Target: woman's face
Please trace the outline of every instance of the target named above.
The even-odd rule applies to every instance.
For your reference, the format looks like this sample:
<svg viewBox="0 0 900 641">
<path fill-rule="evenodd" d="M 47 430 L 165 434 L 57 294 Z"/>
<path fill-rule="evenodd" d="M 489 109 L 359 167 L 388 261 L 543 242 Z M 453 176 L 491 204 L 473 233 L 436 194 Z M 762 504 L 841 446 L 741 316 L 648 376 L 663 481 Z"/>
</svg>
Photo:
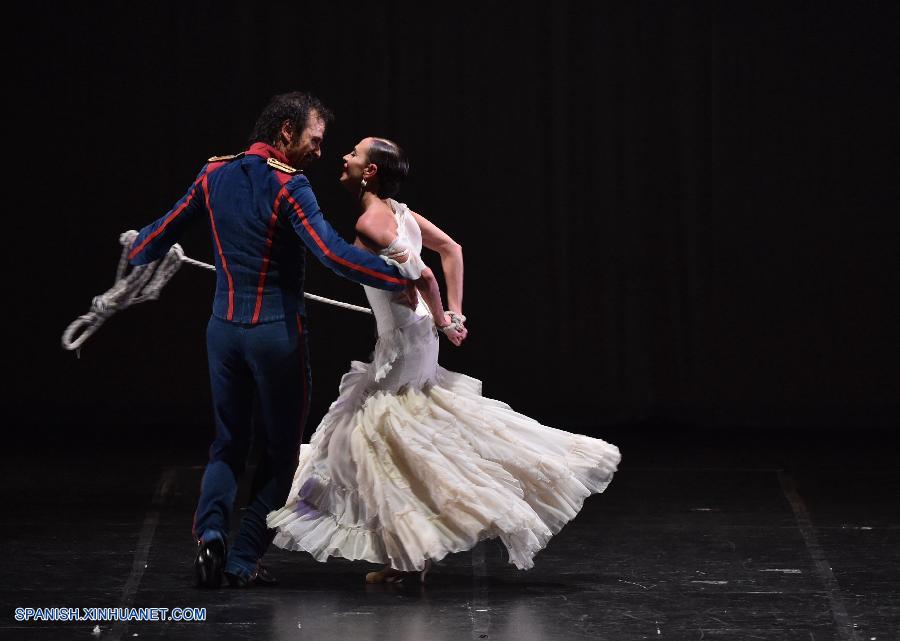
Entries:
<svg viewBox="0 0 900 641">
<path fill-rule="evenodd" d="M 358 187 L 369 165 L 368 158 L 368 151 L 371 144 L 371 138 L 365 138 L 358 143 L 349 153 L 343 156 L 344 163 L 342 172 L 340 178 L 341 183 L 347 188 L 354 189 Z"/>
</svg>

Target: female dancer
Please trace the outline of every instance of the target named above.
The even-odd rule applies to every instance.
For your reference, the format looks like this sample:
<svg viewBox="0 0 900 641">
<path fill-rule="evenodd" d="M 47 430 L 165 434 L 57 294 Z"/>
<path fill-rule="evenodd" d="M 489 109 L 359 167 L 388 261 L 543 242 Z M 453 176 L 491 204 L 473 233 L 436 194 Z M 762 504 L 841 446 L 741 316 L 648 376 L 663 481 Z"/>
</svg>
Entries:
<svg viewBox="0 0 900 641">
<path fill-rule="evenodd" d="M 423 579 L 431 563 L 450 553 L 470 549 L 483 539 L 499 537 L 508 550 L 510 561 L 520 569 L 532 568 L 534 555 L 581 509 L 585 497 L 606 489 L 620 459 L 618 448 L 603 441 L 550 428 L 513 411 L 507 404 L 481 396 L 481 381 L 439 367 L 437 325 L 456 346 L 467 337 L 462 312 L 463 259 L 460 246 L 428 220 L 392 199 L 409 169 L 404 153 L 396 144 L 383 138 L 364 138 L 346 157 L 341 182 L 348 190 L 361 196 L 357 243 L 384 257 L 408 249 L 408 257 L 400 266 L 425 298 L 414 312 L 392 293 L 364 287 L 376 319 L 378 336 L 372 363 L 353 362 L 340 383 L 339 395 L 307 445 L 303 445 L 287 505 L 269 514 L 266 523 L 277 530 L 274 543 L 284 549 L 309 551 L 319 562 L 333 556 L 387 564 L 381 571 L 368 573 L 367 582 L 394 582 L 414 571 Z M 419 257 L 422 246 L 439 252 L 446 277 L 449 312 L 444 313 L 436 280 Z"/>
</svg>

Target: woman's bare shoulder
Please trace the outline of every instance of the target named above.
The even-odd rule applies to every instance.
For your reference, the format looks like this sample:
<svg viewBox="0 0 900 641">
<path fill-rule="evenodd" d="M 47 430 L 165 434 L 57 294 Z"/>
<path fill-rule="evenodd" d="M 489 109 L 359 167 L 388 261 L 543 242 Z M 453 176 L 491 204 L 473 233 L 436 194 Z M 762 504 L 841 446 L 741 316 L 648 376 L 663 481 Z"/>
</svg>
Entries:
<svg viewBox="0 0 900 641">
<path fill-rule="evenodd" d="M 371 222 L 384 224 L 389 222 L 395 224 L 393 212 L 388 205 L 380 201 L 376 201 L 368 206 L 359 217 L 358 221 L 366 220 Z"/>
<path fill-rule="evenodd" d="M 356 222 L 356 231 L 367 240 L 381 247 L 387 247 L 397 234 L 397 225 L 391 207 L 381 202 L 376 202 L 366 208 Z"/>
</svg>

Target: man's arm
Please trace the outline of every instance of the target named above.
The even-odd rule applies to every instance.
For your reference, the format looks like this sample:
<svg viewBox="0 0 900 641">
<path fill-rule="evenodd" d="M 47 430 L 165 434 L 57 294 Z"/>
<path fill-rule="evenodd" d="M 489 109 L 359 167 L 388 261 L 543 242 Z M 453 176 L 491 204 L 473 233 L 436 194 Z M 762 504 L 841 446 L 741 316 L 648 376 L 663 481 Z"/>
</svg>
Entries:
<svg viewBox="0 0 900 641">
<path fill-rule="evenodd" d="M 168 213 L 142 229 L 133 243 L 127 259 L 133 265 L 143 265 L 162 258 L 178 240 L 186 226 L 205 211 L 205 198 L 206 190 L 204 182 L 209 170 L 208 164 L 202 170 L 195 181 L 187 192 Z"/>
<path fill-rule="evenodd" d="M 379 257 L 355 247 L 343 240 L 325 219 L 306 176 L 299 175 L 290 180 L 281 190 L 279 208 L 287 216 L 296 232 L 307 246 L 322 263 L 336 273 L 351 280 L 378 288 L 393 291 L 401 291 L 409 284 L 396 267 L 388 264 Z"/>
</svg>

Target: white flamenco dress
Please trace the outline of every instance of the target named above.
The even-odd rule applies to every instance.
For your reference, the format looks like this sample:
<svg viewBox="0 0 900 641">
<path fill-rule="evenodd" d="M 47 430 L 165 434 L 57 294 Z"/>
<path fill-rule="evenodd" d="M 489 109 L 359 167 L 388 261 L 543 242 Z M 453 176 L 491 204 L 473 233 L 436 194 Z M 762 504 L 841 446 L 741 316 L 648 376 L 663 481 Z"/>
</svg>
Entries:
<svg viewBox="0 0 900 641">
<path fill-rule="evenodd" d="M 481 396 L 481 382 L 466 375 L 447 371 L 438 365 L 438 334 L 424 302 L 414 311 L 394 299 L 395 293 L 364 287 L 377 322 L 378 338 L 372 363 L 353 362 L 340 383 L 339 396 L 299 456 L 299 463 L 286 506 L 267 515 L 267 525 L 276 530 L 275 545 L 285 549 L 306 551 L 321 562 L 333 556 L 386 564 L 403 571 L 421 570 L 427 561 L 474 547 L 481 540 L 498 536 L 507 549 L 510 562 L 522 570 L 533 567 L 533 558 L 563 526 L 577 515 L 586 497 L 608 487 L 620 459 L 619 448 L 604 441 L 551 428 L 513 411 L 507 404 Z M 391 201 L 398 224 L 398 238 L 384 254 L 398 246 L 410 247 L 410 259 L 401 267 L 414 279 L 421 270 L 421 231 L 405 205 Z"/>
</svg>

